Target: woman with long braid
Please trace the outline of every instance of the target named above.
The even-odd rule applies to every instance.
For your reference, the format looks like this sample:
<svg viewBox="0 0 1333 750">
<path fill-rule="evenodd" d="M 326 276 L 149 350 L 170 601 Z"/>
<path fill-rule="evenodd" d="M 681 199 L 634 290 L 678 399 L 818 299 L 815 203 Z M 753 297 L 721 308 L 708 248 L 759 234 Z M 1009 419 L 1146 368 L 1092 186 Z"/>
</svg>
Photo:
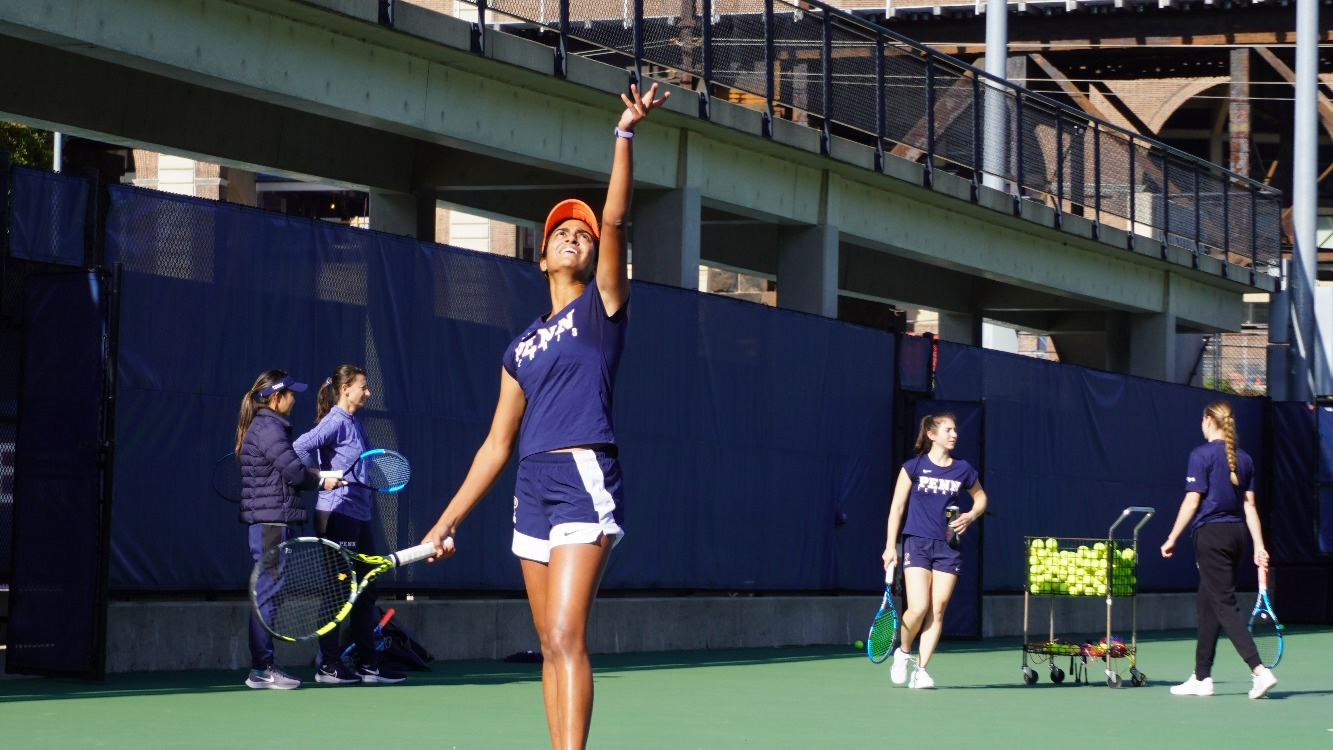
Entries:
<svg viewBox="0 0 1333 750">
<path fill-rule="evenodd" d="M 1253 675 L 1249 698 L 1261 698 L 1277 683 L 1276 677 L 1263 665 L 1235 596 L 1235 578 L 1244 558 L 1246 529 L 1253 544 L 1253 564 L 1264 568 L 1269 562 L 1255 503 L 1253 463 L 1249 455 L 1237 447 L 1235 420 L 1230 405 L 1222 400 L 1206 406 L 1201 427 L 1207 443 L 1192 450 L 1188 462 L 1185 497 L 1172 530 L 1161 547 L 1162 557 L 1171 558 L 1176 542 L 1187 526 L 1191 529 L 1200 581 L 1197 599 L 1198 628 L 1195 671 L 1186 682 L 1170 687 L 1172 695 L 1209 696 L 1215 693 L 1211 674 L 1219 633 L 1224 630 Z"/>
</svg>

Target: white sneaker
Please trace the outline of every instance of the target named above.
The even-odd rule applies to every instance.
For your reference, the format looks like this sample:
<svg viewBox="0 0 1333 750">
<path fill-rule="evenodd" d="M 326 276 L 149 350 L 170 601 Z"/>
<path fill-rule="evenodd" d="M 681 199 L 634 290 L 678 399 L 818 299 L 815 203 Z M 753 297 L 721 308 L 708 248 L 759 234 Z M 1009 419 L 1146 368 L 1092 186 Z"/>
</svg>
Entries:
<svg viewBox="0 0 1333 750">
<path fill-rule="evenodd" d="M 1183 683 L 1169 687 L 1171 694 L 1176 695 L 1199 696 L 1212 696 L 1214 692 L 1213 682 L 1210 676 L 1201 680 L 1196 679 L 1195 675 L 1191 674 L 1190 678 Z"/>
<path fill-rule="evenodd" d="M 254 689 L 274 689 L 283 690 L 294 689 L 300 686 L 300 681 L 289 675 L 279 668 L 275 667 L 270 667 L 264 670 L 256 670 L 252 669 L 244 684 L 248 687 Z"/>
<path fill-rule="evenodd" d="M 909 664 L 914 660 L 910 653 L 905 652 L 900 648 L 896 648 L 893 654 L 893 659 L 890 672 L 891 683 L 900 685 L 907 682 L 907 671 Z"/>
<path fill-rule="evenodd" d="M 1261 671 L 1252 677 L 1252 687 L 1248 694 L 1251 699 L 1256 699 L 1264 697 L 1268 692 L 1278 681 L 1270 669 L 1266 667 L 1261 667 Z"/>
<path fill-rule="evenodd" d="M 917 689 L 930 689 L 936 687 L 933 680 L 924 669 L 918 666 L 913 672 L 908 688 Z"/>
</svg>

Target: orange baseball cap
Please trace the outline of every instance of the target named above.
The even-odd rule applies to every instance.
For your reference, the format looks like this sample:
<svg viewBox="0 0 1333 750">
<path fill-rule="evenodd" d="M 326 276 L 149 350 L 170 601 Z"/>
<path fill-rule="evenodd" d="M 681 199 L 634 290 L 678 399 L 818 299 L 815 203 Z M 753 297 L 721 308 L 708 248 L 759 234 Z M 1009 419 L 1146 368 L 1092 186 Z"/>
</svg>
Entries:
<svg viewBox="0 0 1333 750">
<path fill-rule="evenodd" d="M 591 208 L 581 200 L 575 199 L 567 199 L 558 203 L 549 213 L 545 223 L 543 238 L 543 245 L 550 234 L 558 225 L 567 220 L 574 219 L 580 220 L 588 224 L 594 238 L 600 240 L 600 231 L 597 217 Z"/>
</svg>

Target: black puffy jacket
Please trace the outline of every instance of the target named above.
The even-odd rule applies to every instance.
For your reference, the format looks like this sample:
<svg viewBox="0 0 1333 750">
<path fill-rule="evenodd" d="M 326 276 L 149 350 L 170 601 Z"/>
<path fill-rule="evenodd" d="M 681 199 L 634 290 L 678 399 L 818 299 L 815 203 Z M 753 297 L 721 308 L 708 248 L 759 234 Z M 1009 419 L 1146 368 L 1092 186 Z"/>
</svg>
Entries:
<svg viewBox="0 0 1333 750">
<path fill-rule="evenodd" d="M 242 481 L 240 521 L 247 524 L 262 523 L 302 523 L 306 518 L 306 512 L 298 494 L 299 491 L 317 489 L 320 479 L 306 468 L 291 446 L 291 422 L 271 410 L 263 407 L 256 414 L 243 439 L 240 454 L 240 465 Z"/>
</svg>

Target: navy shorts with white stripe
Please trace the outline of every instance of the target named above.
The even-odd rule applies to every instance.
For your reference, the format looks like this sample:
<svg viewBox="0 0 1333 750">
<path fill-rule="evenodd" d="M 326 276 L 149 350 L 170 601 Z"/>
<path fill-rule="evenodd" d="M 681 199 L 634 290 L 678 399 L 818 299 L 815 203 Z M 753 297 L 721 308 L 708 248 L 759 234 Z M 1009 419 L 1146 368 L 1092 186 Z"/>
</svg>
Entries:
<svg viewBox="0 0 1333 750">
<path fill-rule="evenodd" d="M 618 459 L 600 450 L 580 449 L 574 451 L 539 453 L 523 458 L 519 464 L 514 501 L 514 533 L 512 550 L 518 557 L 544 563 L 549 561 L 551 548 L 562 544 L 596 543 L 603 535 L 612 537 L 617 544 L 623 536 L 621 474 Z"/>
</svg>

